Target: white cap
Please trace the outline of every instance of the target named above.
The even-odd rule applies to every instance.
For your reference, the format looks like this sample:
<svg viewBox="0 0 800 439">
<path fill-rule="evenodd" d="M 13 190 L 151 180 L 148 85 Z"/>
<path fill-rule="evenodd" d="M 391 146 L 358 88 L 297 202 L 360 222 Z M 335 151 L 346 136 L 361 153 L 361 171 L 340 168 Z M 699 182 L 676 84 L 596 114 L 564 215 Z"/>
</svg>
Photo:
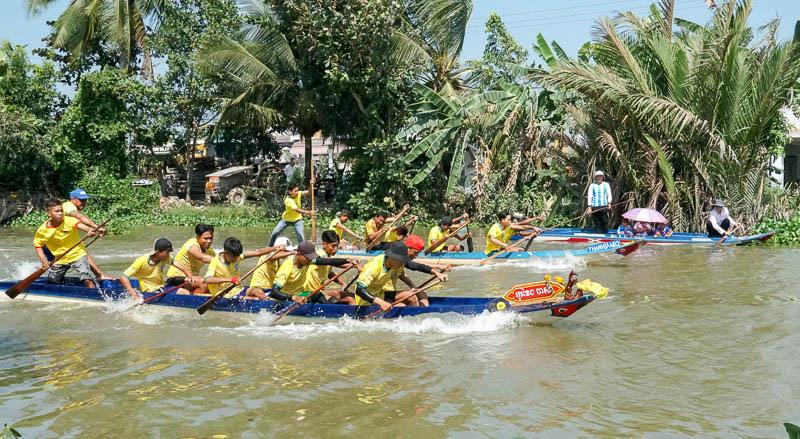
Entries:
<svg viewBox="0 0 800 439">
<path fill-rule="evenodd" d="M 602 171 L 598 170 L 599 171 L 596 171 L 594 175 L 595 177 L 598 176 L 603 176 L 604 178 L 604 173 Z"/>
<path fill-rule="evenodd" d="M 278 237 L 275 241 L 275 246 L 282 246 L 280 245 L 287 247 L 287 248 L 291 246 L 291 242 L 288 238 L 284 237 Z"/>
</svg>

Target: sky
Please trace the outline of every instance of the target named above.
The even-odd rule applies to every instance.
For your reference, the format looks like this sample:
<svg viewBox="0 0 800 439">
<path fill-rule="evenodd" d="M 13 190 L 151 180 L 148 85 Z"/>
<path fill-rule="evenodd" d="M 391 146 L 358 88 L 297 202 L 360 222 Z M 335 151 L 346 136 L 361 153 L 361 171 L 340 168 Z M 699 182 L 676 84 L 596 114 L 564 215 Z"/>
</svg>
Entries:
<svg viewBox="0 0 800 439">
<path fill-rule="evenodd" d="M 485 42 L 484 24 L 491 12 L 497 12 L 517 40 L 529 50 L 538 33 L 542 33 L 548 41 L 556 40 L 570 55 L 574 55 L 582 44 L 590 39 L 594 23 L 599 17 L 613 15 L 618 11 L 630 10 L 641 15 L 646 14 L 651 0 L 474 0 L 473 12 L 467 28 L 462 59 L 475 59 L 481 56 Z M 54 19 L 69 1 L 57 0 L 53 6 L 37 17 L 29 17 L 24 6 L 26 0 L 0 0 L 5 4 L 0 15 L 0 39 L 10 40 L 14 43 L 27 45 L 29 50 L 42 46 L 41 39 L 49 32 L 45 21 Z M 792 37 L 795 23 L 800 17 L 800 0 L 754 0 L 754 10 L 751 16 L 751 25 L 758 26 L 777 17 L 782 21 L 778 37 L 788 40 Z M 704 24 L 710 16 L 704 0 L 677 0 L 676 16 Z"/>
</svg>

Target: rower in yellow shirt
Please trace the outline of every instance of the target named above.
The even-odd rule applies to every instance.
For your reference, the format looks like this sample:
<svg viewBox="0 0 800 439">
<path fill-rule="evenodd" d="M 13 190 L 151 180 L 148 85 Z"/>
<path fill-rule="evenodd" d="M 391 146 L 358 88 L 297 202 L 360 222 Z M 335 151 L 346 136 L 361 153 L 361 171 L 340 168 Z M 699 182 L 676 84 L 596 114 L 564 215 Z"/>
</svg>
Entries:
<svg viewBox="0 0 800 439">
<path fill-rule="evenodd" d="M 357 243 L 361 240 L 361 237 L 359 236 L 344 224 L 350 219 L 350 213 L 344 210 L 339 212 L 338 211 L 336 218 L 333 219 L 329 225 L 329 230 L 333 231 L 337 234 L 342 245 L 358 247 Z M 355 240 L 351 243 L 347 241 L 343 238 L 344 233 L 346 233 Z"/>
<path fill-rule="evenodd" d="M 269 241 L 269 245 L 273 246 L 277 238 L 284 230 L 290 226 L 294 228 L 298 242 L 304 241 L 303 216 L 315 217 L 316 213 L 311 210 L 302 209 L 301 196 L 308 195 L 310 190 L 300 191 L 298 185 L 291 185 L 288 189 L 287 195 L 284 199 L 284 211 L 280 220 L 272 232 Z"/>
<path fill-rule="evenodd" d="M 365 241 L 368 245 L 373 242 L 378 241 L 368 250 L 385 250 L 388 246 L 388 244 L 403 240 L 398 235 L 396 230 L 400 227 L 405 227 L 406 231 L 419 218 L 413 215 L 406 223 L 401 226 L 396 226 L 389 228 L 386 223 L 395 223 L 400 218 L 391 217 L 387 217 L 386 213 L 380 212 L 374 215 L 365 225 Z M 403 211 L 407 210 L 410 205 L 405 205 Z"/>
<path fill-rule="evenodd" d="M 351 262 L 341 258 L 325 258 L 320 256 L 311 241 L 303 241 L 298 245 L 295 255 L 286 259 L 281 265 L 276 275 L 269 297 L 281 301 L 291 300 L 300 303 L 304 303 L 308 300 L 305 293 L 310 292 L 309 285 L 309 271 L 313 265 L 326 265 L 344 267 Z M 328 298 L 322 294 L 318 294 L 310 299 L 315 303 L 329 303 Z"/>
<path fill-rule="evenodd" d="M 507 213 L 499 213 L 497 216 L 498 222 L 492 225 L 487 234 L 485 254 L 490 255 L 498 251 L 524 251 L 519 247 L 510 245 L 511 238 L 517 230 L 527 230 L 526 225 L 519 225 L 512 223 L 512 216 Z"/>
<path fill-rule="evenodd" d="M 186 276 L 190 288 L 187 290 L 194 294 L 207 294 L 207 286 L 202 282 L 201 271 L 203 266 L 211 261 L 216 254 L 211 247 L 214 239 L 214 227 L 206 224 L 197 224 L 195 227 L 195 237 L 187 240 L 178 251 L 167 273 L 167 277 L 173 277 Z"/>
<path fill-rule="evenodd" d="M 227 299 L 241 294 L 245 298 L 254 298 L 265 300 L 267 295 L 259 288 L 253 288 L 238 286 L 240 275 L 240 263 L 245 259 L 263 256 L 276 250 L 282 250 L 282 247 L 266 247 L 251 251 L 244 251 L 241 241 L 234 237 L 228 237 L 223 244 L 223 252 L 215 256 L 209 264 L 206 274 L 203 280 L 208 286 L 209 293 L 213 295 L 228 287 L 232 284 L 237 285 L 224 295 Z"/>
<path fill-rule="evenodd" d="M 65 217 L 72 217 L 77 219 L 82 223 L 93 229 L 96 229 L 100 235 L 105 235 L 106 230 L 104 227 L 99 229 L 97 224 L 82 212 L 86 207 L 89 199 L 91 198 L 87 192 L 80 188 L 76 188 L 69 193 L 69 200 L 63 202 L 62 207 Z M 112 278 L 106 275 L 100 268 L 91 255 L 87 254 L 87 259 L 90 266 L 96 277 L 101 280 L 111 280 Z"/>
<path fill-rule="evenodd" d="M 291 244 L 290 240 L 285 237 L 280 237 L 276 239 L 275 248 L 285 248 L 272 255 L 265 255 L 258 259 L 257 264 L 258 267 L 251 277 L 249 288 L 258 288 L 265 292 L 269 292 L 272 288 L 277 271 L 280 266 L 287 257 L 294 255 L 294 249 L 290 250 Z"/>
<path fill-rule="evenodd" d="M 305 286 L 305 291 L 314 291 L 321 286 L 326 280 L 335 276 L 331 269 L 332 265 L 319 264 L 320 258 L 334 258 L 337 252 L 340 242 L 339 237 L 333 230 L 327 230 L 321 234 L 322 244 L 322 248 L 317 250 L 318 257 L 308 270 Z M 353 297 L 341 297 L 338 291 L 328 291 L 323 293 L 328 303 L 334 303 L 355 304 Z M 344 287 L 344 282 L 340 279 L 334 281 Z M 351 264 L 358 265 L 356 260 L 349 260 Z"/>
<path fill-rule="evenodd" d="M 137 279 L 139 284 L 139 291 L 144 292 L 154 292 L 163 288 L 165 284 L 178 285 L 184 282 L 185 277 L 175 278 L 171 278 L 172 282 L 164 279 L 172 261 L 171 253 L 173 249 L 172 244 L 167 238 L 158 238 L 154 244 L 154 251 L 139 257 L 125 270 L 122 276 L 118 279 L 120 283 L 128 292 L 134 300 L 138 300 L 140 296 L 136 290 L 132 287 L 131 279 Z"/>
<path fill-rule="evenodd" d="M 464 251 L 464 247 L 459 244 L 454 244 L 448 245 L 446 242 L 446 235 L 449 234 L 454 220 L 448 216 L 443 216 L 440 220 L 438 225 L 430 229 L 427 243 L 428 253 L 445 252 L 459 252 Z M 458 235 L 454 236 L 457 240 L 462 241 L 470 236 L 468 233 L 460 236 Z"/>
<path fill-rule="evenodd" d="M 38 227 L 34 235 L 33 244 L 37 256 L 42 264 L 42 268 L 49 269 L 47 280 L 50 283 L 63 283 L 67 272 L 71 269 L 75 269 L 86 287 L 95 288 L 97 284 L 94 274 L 89 266 L 87 250 L 83 244 L 78 245 L 68 253 L 65 252 L 80 241 L 78 230 L 84 231 L 91 236 L 95 235 L 95 230 L 72 217 L 64 217 L 62 203 L 55 198 L 46 202 L 45 206 L 48 216 L 48 220 Z M 51 265 L 44 251 L 45 245 L 54 256 L 62 258 L 56 263 Z"/>
</svg>

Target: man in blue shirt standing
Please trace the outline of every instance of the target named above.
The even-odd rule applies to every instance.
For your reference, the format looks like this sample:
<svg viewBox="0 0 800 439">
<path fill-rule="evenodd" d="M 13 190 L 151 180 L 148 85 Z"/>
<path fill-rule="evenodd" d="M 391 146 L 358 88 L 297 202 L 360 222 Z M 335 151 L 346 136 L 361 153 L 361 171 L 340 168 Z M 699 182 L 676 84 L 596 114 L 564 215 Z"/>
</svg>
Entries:
<svg viewBox="0 0 800 439">
<path fill-rule="evenodd" d="M 599 170 L 594 173 L 594 182 L 589 187 L 587 195 L 587 209 L 586 214 L 592 216 L 594 228 L 598 233 L 607 233 L 607 229 L 608 213 L 610 210 L 612 202 L 612 193 L 609 183 L 604 181 L 604 173 Z"/>
</svg>

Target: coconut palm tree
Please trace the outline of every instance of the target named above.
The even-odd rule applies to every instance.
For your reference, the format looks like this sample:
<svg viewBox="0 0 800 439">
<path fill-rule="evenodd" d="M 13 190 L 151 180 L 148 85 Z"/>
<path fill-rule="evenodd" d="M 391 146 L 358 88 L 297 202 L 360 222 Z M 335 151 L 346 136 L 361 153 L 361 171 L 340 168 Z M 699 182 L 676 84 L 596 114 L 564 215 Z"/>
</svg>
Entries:
<svg viewBox="0 0 800 439">
<path fill-rule="evenodd" d="M 771 33 L 759 41 L 747 23 L 752 7 L 752 0 L 718 2 L 706 27 L 674 17 L 675 0 L 663 0 L 644 18 L 625 12 L 614 19 L 603 19 L 598 22 L 594 39 L 588 48 L 590 59 L 560 59 L 547 71 L 539 72 L 535 77 L 548 87 L 577 93 L 583 102 L 577 117 L 588 141 L 577 150 L 578 165 L 588 169 L 596 165 L 610 172 L 621 193 L 628 193 L 633 203 L 666 209 L 675 225 L 702 227 L 705 201 L 714 195 L 727 198 L 740 216 L 751 223 L 759 217 L 763 208 L 761 201 L 768 182 L 771 158 L 784 144 L 785 123 L 780 111 L 789 104 L 791 93 L 800 75 L 800 40 L 779 43 Z"/>
<path fill-rule="evenodd" d="M 53 46 L 69 53 L 77 64 L 95 50 L 97 42 L 109 44 L 118 55 L 120 66 L 129 70 L 135 70 L 137 53 L 143 53 L 142 72 L 146 78 L 152 78 L 153 73 L 151 56 L 148 46 L 148 26 L 157 27 L 160 13 L 166 0 L 71 0 L 67 6 L 54 23 L 54 33 Z M 26 0 L 28 12 L 33 15 L 37 15 L 58 1 L 56 0 Z"/>
</svg>

